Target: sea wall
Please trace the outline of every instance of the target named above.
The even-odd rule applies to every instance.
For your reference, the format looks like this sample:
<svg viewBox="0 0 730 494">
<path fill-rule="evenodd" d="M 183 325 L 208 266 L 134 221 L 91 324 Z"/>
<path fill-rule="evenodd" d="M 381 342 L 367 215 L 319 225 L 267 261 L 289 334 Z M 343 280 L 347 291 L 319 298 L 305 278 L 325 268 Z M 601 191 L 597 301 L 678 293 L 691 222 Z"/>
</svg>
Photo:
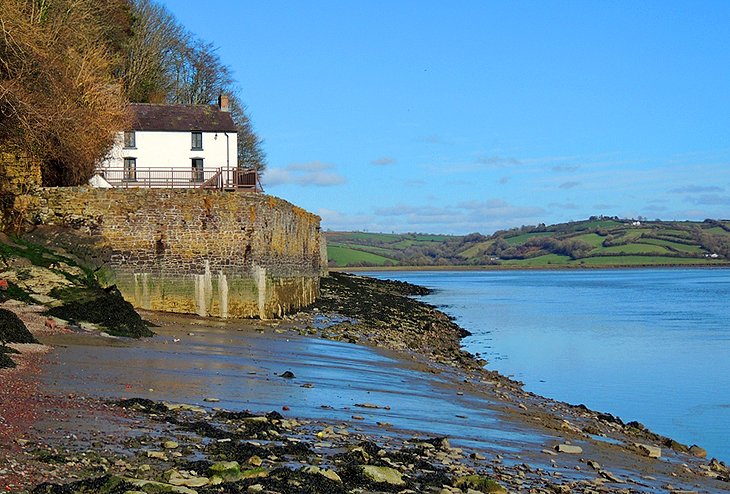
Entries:
<svg viewBox="0 0 730 494">
<path fill-rule="evenodd" d="M 122 190 L 76 187 L 72 188 L 42 188 L 37 194 L 38 200 L 27 218 L 38 225 L 54 225 L 74 228 L 87 237 L 93 238 L 96 251 L 104 255 L 104 265 L 111 274 L 107 284 L 116 284 L 126 299 L 139 308 L 231 318 L 277 317 L 312 303 L 319 293 L 319 277 L 327 267 L 326 250 L 322 249 L 319 217 L 276 197 L 262 194 L 191 190 L 133 189 Z"/>
<path fill-rule="evenodd" d="M 41 185 L 41 166 L 21 153 L 0 151 L 0 231 L 18 231 L 26 213 L 32 206 L 35 201 L 34 193 Z"/>
</svg>

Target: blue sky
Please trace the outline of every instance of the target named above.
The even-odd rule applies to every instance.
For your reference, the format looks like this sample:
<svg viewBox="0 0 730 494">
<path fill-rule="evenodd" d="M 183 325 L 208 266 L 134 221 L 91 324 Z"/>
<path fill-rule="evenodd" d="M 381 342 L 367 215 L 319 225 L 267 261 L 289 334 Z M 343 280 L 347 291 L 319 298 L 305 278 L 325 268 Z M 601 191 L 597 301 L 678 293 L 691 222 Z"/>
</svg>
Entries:
<svg viewBox="0 0 730 494">
<path fill-rule="evenodd" d="M 222 61 L 231 66 L 258 134 L 264 139 L 270 165 L 263 181 L 266 191 L 321 215 L 323 229 L 447 233 L 491 232 L 524 224 L 557 223 L 601 214 L 668 219 L 730 218 L 730 1 L 610 1 L 306 1 L 162 0 L 172 13 L 192 32 L 218 46 Z"/>
</svg>

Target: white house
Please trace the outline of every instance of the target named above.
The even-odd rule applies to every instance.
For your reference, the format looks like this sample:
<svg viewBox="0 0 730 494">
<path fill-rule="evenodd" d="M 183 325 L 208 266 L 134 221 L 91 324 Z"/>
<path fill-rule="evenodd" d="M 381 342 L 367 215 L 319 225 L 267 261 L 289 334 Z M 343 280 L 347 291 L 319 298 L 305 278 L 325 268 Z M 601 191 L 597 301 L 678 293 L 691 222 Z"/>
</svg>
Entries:
<svg viewBox="0 0 730 494">
<path fill-rule="evenodd" d="M 119 132 L 109 155 L 100 165 L 91 181 L 92 185 L 110 187 L 197 187 L 217 185 L 224 188 L 228 185 L 250 182 L 250 177 L 244 175 L 253 172 L 237 170 L 237 130 L 231 116 L 228 97 L 220 96 L 218 105 L 179 105 L 131 103 L 132 129 Z"/>
</svg>

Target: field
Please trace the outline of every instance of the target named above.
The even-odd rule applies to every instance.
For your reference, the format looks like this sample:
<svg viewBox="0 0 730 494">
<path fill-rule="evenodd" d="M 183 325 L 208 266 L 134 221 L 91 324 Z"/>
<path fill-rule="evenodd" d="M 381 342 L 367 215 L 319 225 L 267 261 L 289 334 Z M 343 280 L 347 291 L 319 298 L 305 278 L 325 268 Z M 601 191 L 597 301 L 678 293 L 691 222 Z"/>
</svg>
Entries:
<svg viewBox="0 0 730 494">
<path fill-rule="evenodd" d="M 326 232 L 330 265 L 334 267 L 377 267 L 400 266 L 418 267 L 459 266 L 523 267 L 527 268 L 699 265 L 730 265 L 730 222 L 709 220 L 702 222 L 688 222 L 638 221 L 599 217 L 587 220 L 553 225 L 528 226 L 497 232 L 490 236 L 475 234 L 456 236 L 425 234 L 393 234 L 358 232 Z"/>
</svg>

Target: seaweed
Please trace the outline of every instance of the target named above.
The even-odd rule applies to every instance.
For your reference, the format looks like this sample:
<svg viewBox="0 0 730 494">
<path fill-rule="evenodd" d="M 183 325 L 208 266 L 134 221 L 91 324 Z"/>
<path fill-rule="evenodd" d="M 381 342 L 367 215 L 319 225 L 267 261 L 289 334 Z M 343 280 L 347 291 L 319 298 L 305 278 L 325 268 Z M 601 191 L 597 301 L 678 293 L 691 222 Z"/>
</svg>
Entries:
<svg viewBox="0 0 730 494">
<path fill-rule="evenodd" d="M 55 288 L 50 295 L 61 300 L 63 305 L 49 309 L 46 314 L 59 318 L 76 322 L 85 321 L 103 326 L 110 335 L 138 338 L 154 334 L 129 302 L 125 301 L 118 289 L 114 286 L 105 289 L 97 286 L 85 287 Z"/>
<path fill-rule="evenodd" d="M 16 314 L 9 310 L 0 307 L 0 344 L 5 345 L 5 343 L 38 343 L 37 339 L 32 335 L 25 325 Z"/>
</svg>

